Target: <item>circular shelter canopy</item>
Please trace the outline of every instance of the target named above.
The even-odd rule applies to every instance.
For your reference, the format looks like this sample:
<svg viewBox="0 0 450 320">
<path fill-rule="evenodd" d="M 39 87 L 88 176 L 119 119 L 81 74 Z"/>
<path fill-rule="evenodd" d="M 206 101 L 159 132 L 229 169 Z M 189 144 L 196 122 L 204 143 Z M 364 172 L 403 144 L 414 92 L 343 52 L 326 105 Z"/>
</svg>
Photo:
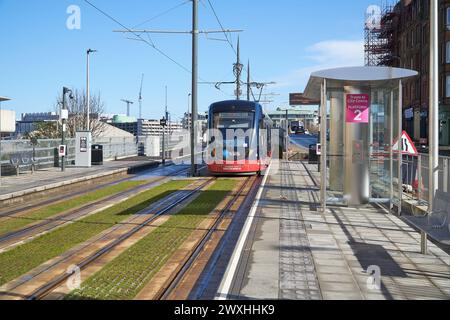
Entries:
<svg viewBox="0 0 450 320">
<path fill-rule="evenodd" d="M 327 87 L 336 88 L 355 85 L 359 86 L 392 88 L 398 86 L 398 81 L 400 80 L 417 76 L 419 72 L 407 69 L 388 67 L 366 66 L 362 67 L 349 67 L 330 69 L 319 71 L 312 73 L 304 93 L 304 96 L 311 99 L 320 99 L 320 89 L 324 79 L 327 79 Z"/>
</svg>

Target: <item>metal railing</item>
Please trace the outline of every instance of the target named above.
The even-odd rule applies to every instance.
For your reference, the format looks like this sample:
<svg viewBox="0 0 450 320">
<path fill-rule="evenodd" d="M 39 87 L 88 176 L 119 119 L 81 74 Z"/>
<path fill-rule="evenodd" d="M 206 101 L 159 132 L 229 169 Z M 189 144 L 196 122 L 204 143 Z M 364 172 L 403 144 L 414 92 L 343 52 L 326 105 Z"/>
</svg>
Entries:
<svg viewBox="0 0 450 320">
<path fill-rule="evenodd" d="M 61 143 L 61 139 L 45 139 L 41 140 L 38 140 L 36 145 L 32 145 L 29 140 L 17 140 L 1 141 L 1 155 L 0 162 L 5 171 L 9 167 L 11 157 L 16 154 L 27 153 L 31 152 L 39 167 L 48 167 L 54 165 L 58 156 L 54 154 Z M 99 144 L 103 145 L 104 157 L 104 161 L 112 160 L 123 157 L 134 156 L 138 154 L 138 147 L 136 138 L 109 138 L 93 139 L 92 144 Z M 66 159 L 67 163 L 72 163 L 75 159 L 75 139 L 66 139 L 67 149 L 68 153 Z"/>
<path fill-rule="evenodd" d="M 403 164 L 402 171 L 404 195 L 411 200 L 416 200 L 417 202 L 426 206 L 429 199 L 429 154 L 421 154 L 418 156 L 403 156 Z M 438 190 L 444 192 L 448 192 L 450 189 L 450 174 L 449 170 L 450 162 L 450 158 L 441 156 L 439 159 L 439 164 L 438 173 L 439 171 Z"/>
<path fill-rule="evenodd" d="M 33 157 L 36 161 L 38 167 L 48 167 L 54 165 L 58 156 L 54 154 L 61 143 L 61 139 L 43 139 L 36 142 L 38 143 L 33 146 L 29 140 L 2 140 L 0 146 L 1 150 L 0 163 L 5 171 L 10 167 L 10 160 L 13 155 L 25 153 L 32 153 Z M 162 156 L 162 137 L 134 137 L 116 138 L 93 138 L 92 145 L 102 145 L 104 160 L 106 161 L 147 154 L 149 150 L 146 150 L 146 145 L 147 139 L 154 139 L 159 140 L 159 154 L 154 157 L 158 158 Z M 75 139 L 66 139 L 67 149 L 68 154 L 66 158 L 67 163 L 72 163 L 75 159 Z M 167 152 L 166 156 L 170 158 L 172 152 L 178 143 L 177 139 L 168 139 L 166 144 L 167 148 Z"/>
</svg>

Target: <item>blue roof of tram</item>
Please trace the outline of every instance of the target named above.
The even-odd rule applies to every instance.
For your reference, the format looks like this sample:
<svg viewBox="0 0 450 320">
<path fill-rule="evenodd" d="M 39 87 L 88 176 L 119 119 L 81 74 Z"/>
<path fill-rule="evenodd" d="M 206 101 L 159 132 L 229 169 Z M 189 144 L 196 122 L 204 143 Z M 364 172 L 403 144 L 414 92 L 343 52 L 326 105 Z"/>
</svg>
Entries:
<svg viewBox="0 0 450 320">
<path fill-rule="evenodd" d="M 211 105 L 211 107 L 233 107 L 233 106 L 238 108 L 239 107 L 253 107 L 260 106 L 260 104 L 259 103 L 245 100 L 228 100 L 226 101 L 216 102 Z"/>
</svg>

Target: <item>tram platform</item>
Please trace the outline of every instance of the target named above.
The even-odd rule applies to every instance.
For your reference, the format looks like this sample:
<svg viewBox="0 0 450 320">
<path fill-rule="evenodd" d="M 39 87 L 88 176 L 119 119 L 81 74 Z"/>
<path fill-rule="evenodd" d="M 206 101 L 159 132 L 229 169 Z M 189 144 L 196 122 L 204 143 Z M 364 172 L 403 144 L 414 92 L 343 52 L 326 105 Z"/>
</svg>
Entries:
<svg viewBox="0 0 450 320">
<path fill-rule="evenodd" d="M 60 168 L 47 168 L 38 170 L 33 173 L 29 172 L 21 172 L 19 176 L 11 176 L 1 177 L 0 194 L 0 203 L 6 202 L 18 197 L 22 197 L 39 192 L 43 192 L 74 184 L 102 178 L 107 178 L 116 175 L 125 174 L 136 171 L 153 167 L 157 167 L 159 163 L 151 160 L 138 158 L 130 158 L 126 159 L 106 162 L 100 166 L 93 166 L 90 168 L 83 168 L 72 166 L 67 166 L 66 171 L 62 172 Z"/>
<path fill-rule="evenodd" d="M 359 209 L 343 207 L 329 207 L 325 214 L 318 210 L 319 192 L 317 167 L 300 162 L 281 162 L 273 164 L 254 204 L 254 209 L 248 217 L 242 232 L 230 259 L 215 299 L 265 299 L 312 300 L 403 300 L 450 299 L 450 256 L 432 243 L 429 244 L 429 255 L 421 255 L 420 250 L 420 235 L 399 218 L 386 212 L 381 207 L 367 206 Z M 381 277 L 377 278 L 377 267 Z M 371 271 L 376 272 L 371 279 Z M 378 284 L 374 279 L 381 279 Z"/>
</svg>

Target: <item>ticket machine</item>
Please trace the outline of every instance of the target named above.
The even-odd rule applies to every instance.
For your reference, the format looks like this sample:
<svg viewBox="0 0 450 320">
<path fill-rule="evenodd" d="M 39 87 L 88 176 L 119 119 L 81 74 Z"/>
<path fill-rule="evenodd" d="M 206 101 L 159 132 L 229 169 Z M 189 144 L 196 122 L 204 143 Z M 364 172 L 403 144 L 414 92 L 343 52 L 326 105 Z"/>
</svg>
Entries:
<svg viewBox="0 0 450 320">
<path fill-rule="evenodd" d="M 75 161 L 75 165 L 78 167 L 90 168 L 92 165 L 91 157 L 92 139 L 92 133 L 89 131 L 80 131 L 76 133 L 76 144 Z"/>
</svg>

